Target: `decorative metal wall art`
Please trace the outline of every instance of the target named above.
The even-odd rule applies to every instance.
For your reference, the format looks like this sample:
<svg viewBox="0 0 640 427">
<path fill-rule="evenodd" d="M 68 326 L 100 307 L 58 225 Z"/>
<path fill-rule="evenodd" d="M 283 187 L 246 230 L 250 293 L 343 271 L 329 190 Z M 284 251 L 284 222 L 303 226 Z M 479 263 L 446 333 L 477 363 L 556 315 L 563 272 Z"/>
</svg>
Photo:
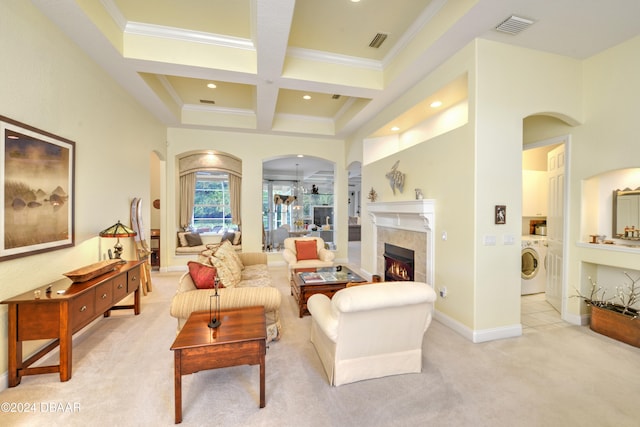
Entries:
<svg viewBox="0 0 640 427">
<path fill-rule="evenodd" d="M 392 190 L 394 195 L 396 194 L 396 189 L 398 189 L 402 194 L 404 186 L 405 174 L 397 170 L 399 163 L 399 159 L 393 166 L 390 172 L 388 172 L 385 176 L 389 181 Z"/>
</svg>

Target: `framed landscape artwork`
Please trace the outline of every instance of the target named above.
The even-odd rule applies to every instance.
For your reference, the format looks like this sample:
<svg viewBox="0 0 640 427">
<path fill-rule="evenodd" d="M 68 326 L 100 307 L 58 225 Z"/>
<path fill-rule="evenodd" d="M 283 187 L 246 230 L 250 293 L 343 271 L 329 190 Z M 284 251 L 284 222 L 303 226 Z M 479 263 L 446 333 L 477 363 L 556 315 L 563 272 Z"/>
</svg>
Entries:
<svg viewBox="0 0 640 427">
<path fill-rule="evenodd" d="M 2 134 L 2 147 L 0 151 L 0 172 L 3 181 L 1 189 L 4 202 L 0 211 L 0 261 L 73 246 L 74 242 L 74 188 L 75 146 L 74 142 L 5 117 L 0 116 L 0 130 Z"/>
</svg>

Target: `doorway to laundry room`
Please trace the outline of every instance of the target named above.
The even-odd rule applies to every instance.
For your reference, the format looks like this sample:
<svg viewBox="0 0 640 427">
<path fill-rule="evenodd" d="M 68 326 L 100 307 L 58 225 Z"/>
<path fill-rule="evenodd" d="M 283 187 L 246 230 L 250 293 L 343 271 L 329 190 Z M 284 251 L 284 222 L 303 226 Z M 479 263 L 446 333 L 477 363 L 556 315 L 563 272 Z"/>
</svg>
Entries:
<svg viewBox="0 0 640 427">
<path fill-rule="evenodd" d="M 564 136 L 529 143 L 523 146 L 522 163 L 523 184 L 522 205 L 521 299 L 521 322 L 525 332 L 527 328 L 538 329 L 548 328 L 562 323 L 561 316 L 564 304 L 563 274 L 565 183 L 566 147 L 570 137 Z"/>
</svg>

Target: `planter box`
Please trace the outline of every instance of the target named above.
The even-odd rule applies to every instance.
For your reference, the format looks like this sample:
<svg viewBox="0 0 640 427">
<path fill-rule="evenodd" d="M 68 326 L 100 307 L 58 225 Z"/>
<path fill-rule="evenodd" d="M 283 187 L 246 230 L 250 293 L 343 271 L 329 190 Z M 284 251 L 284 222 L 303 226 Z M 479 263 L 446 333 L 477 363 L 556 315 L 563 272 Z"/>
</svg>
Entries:
<svg viewBox="0 0 640 427">
<path fill-rule="evenodd" d="M 640 347 L 640 318 L 635 319 L 621 314 L 614 311 L 600 308 L 595 306 L 591 306 L 591 315 L 590 328 L 594 331 L 620 341 L 636 347 Z"/>
</svg>

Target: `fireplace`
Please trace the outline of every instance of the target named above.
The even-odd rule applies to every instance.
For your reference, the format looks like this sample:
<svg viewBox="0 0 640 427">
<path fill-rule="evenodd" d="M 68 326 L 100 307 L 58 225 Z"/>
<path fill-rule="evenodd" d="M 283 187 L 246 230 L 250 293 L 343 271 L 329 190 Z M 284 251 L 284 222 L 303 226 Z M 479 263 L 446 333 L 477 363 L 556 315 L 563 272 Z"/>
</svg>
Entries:
<svg viewBox="0 0 640 427">
<path fill-rule="evenodd" d="M 386 243 L 384 245 L 384 254 L 383 254 L 385 265 L 384 275 L 385 281 L 414 281 L 414 266 L 415 264 L 414 251 L 410 249 Z"/>
<path fill-rule="evenodd" d="M 413 262 L 411 276 L 413 281 L 434 284 L 434 249 L 435 205 L 434 200 L 424 200 L 410 201 L 374 202 L 367 204 L 367 209 L 372 221 L 373 228 L 371 236 L 371 243 L 373 247 L 373 265 L 375 269 L 373 273 L 385 278 L 386 262 L 384 254 L 387 250 L 385 244 L 400 246 L 414 252 L 412 255 L 405 255 L 405 258 L 413 258 Z M 392 280 L 408 280 L 401 277 Z"/>
</svg>

